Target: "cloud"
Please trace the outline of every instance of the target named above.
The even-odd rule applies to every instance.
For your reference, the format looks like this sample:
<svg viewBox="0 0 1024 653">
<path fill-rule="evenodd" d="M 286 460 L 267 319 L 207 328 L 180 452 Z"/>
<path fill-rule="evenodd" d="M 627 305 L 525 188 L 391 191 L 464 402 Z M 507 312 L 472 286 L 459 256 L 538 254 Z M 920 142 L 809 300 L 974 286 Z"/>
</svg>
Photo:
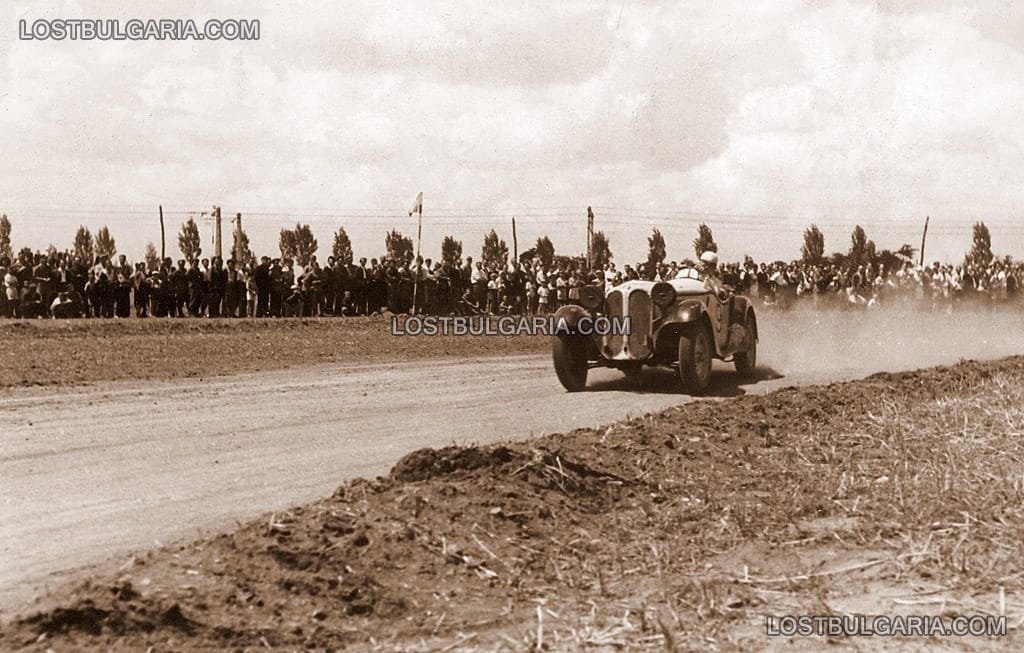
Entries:
<svg viewBox="0 0 1024 653">
<path fill-rule="evenodd" d="M 271 249 L 278 228 L 313 208 L 401 210 L 422 189 L 435 213 L 486 206 L 485 216 L 465 224 L 467 252 L 489 218 L 519 211 L 524 232 L 547 230 L 570 250 L 583 232 L 573 218 L 588 205 L 620 208 L 599 214 L 624 259 L 637 258 L 647 243 L 642 209 L 791 217 L 766 232 L 765 219 L 719 217 L 714 225 L 729 246 L 796 253 L 807 220 L 818 220 L 833 243 L 845 241 L 851 222 L 862 221 L 882 244 L 905 237 L 925 213 L 965 226 L 978 217 L 1007 221 L 1024 198 L 1023 54 L 1015 37 L 1024 12 L 1014 8 L 866 2 L 691 3 L 479 2 L 336 3 L 325 0 L 297 7 L 283 3 L 165 3 L 141 9 L 120 2 L 21 4 L 0 7 L 0 28 L 14 35 L 18 17 L 259 17 L 262 39 L 254 43 L 38 43 L 0 39 L 0 194 L 19 232 L 36 247 L 69 241 L 81 217 L 69 213 L 68 226 L 46 211 L 54 206 L 165 205 L 205 210 L 213 201 L 267 216 L 249 222 L 255 246 Z M 685 249 L 698 216 L 661 225 L 671 248 Z M 351 228 L 355 245 L 376 246 L 380 226 L 372 221 Z M 529 220 L 524 207 L 567 207 L 560 221 Z M 126 233 L 133 252 L 153 237 Z M 340 219 L 323 220 L 321 243 Z M 441 228 L 460 231 L 452 218 Z"/>
<path fill-rule="evenodd" d="M 356 3 L 327 3 L 305 7 L 301 18 L 294 11 L 263 14 L 269 40 L 293 56 L 271 63 L 285 69 L 297 64 L 355 74 L 399 74 L 409 78 L 458 85 L 543 87 L 552 84 L 570 84 L 584 81 L 604 68 L 612 51 L 613 38 L 592 6 L 586 3 L 560 3 L 553 9 L 548 3 L 482 3 L 467 1 L 439 3 L 408 2 Z"/>
<path fill-rule="evenodd" d="M 1022 54 L 1000 42 L 989 40 L 963 20 L 963 12 L 890 15 L 868 6 L 842 4 L 804 12 L 787 27 L 787 43 L 801 52 L 806 65 L 776 70 L 788 83 L 751 89 L 738 103 L 728 121 L 729 147 L 691 172 L 690 180 L 696 189 L 684 201 L 689 204 L 731 196 L 734 211 L 820 217 L 838 222 L 871 221 L 876 227 L 916 225 L 926 213 L 960 221 L 969 229 L 969 219 L 993 214 L 1007 216 L 1024 198 L 1024 173 L 1020 172 L 1021 124 L 1012 116 L 1019 115 L 1024 89 L 1019 82 L 1024 69 Z"/>
</svg>

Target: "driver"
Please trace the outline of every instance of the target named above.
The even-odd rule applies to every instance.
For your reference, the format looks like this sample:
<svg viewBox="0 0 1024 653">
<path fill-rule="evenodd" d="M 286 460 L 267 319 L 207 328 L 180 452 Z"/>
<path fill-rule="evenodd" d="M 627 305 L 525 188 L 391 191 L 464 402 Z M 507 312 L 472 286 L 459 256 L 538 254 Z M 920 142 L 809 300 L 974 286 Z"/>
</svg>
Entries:
<svg viewBox="0 0 1024 653">
<path fill-rule="evenodd" d="M 707 290 L 721 297 L 727 294 L 727 287 L 723 285 L 719 277 L 717 252 L 712 251 L 705 251 L 699 257 L 699 262 L 695 265 L 684 265 L 674 277 L 678 279 L 685 278 L 703 281 Z"/>
<path fill-rule="evenodd" d="M 723 284 L 719 276 L 717 253 L 713 251 L 706 251 L 699 256 L 701 265 L 700 274 L 708 290 L 712 292 L 720 298 L 724 298 L 731 294 L 731 288 Z"/>
<path fill-rule="evenodd" d="M 716 252 L 712 251 L 706 251 L 701 254 L 699 258 L 701 265 L 701 274 L 707 278 L 718 278 L 718 257 Z"/>
</svg>

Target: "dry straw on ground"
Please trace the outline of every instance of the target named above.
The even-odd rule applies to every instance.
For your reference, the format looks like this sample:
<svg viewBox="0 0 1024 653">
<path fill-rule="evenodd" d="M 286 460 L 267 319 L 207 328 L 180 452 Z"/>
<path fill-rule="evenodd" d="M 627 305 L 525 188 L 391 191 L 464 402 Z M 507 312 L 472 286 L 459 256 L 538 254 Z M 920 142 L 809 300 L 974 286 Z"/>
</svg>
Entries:
<svg viewBox="0 0 1024 653">
<path fill-rule="evenodd" d="M 1024 542 L 1024 450 L 1022 446 L 1024 358 L 898 374 L 879 374 L 861 381 L 686 405 L 596 430 L 582 430 L 499 446 L 419 451 L 399 461 L 388 478 L 348 483 L 329 499 L 256 521 L 231 534 L 131 561 L 114 576 L 100 576 L 42 601 L 39 612 L 3 628 L 0 645 L 69 650 L 103 648 L 277 648 L 409 650 L 634 650 L 641 651 L 821 649 L 823 638 L 787 641 L 764 636 L 765 614 L 1006 614 L 1010 630 L 1006 639 L 841 639 L 827 644 L 839 650 L 938 647 L 969 650 L 1004 650 L 1021 645 Z"/>
</svg>

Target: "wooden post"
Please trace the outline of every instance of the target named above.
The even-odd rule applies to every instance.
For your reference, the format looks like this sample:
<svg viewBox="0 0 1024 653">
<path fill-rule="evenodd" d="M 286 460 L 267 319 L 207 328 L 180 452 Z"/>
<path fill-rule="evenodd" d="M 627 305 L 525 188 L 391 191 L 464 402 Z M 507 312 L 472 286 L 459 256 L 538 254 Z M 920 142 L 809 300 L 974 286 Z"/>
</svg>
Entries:
<svg viewBox="0 0 1024 653">
<path fill-rule="evenodd" d="M 236 265 L 239 269 L 242 264 L 242 259 L 243 253 L 242 249 L 241 236 L 242 229 L 241 224 L 241 220 L 242 216 L 240 212 L 236 214 L 235 221 L 233 257 L 236 261 Z"/>
<path fill-rule="evenodd" d="M 422 228 L 422 207 L 418 215 L 417 243 L 416 246 L 416 260 L 418 261 L 420 257 L 421 242 Z"/>
<path fill-rule="evenodd" d="M 594 219 L 594 214 L 591 207 L 588 205 L 587 212 L 587 266 L 589 271 L 593 271 L 593 241 Z"/>
<path fill-rule="evenodd" d="M 218 258 L 222 258 L 222 241 L 221 218 L 221 210 L 219 206 L 214 206 L 213 208 L 215 228 L 214 239 L 214 256 Z"/>
<path fill-rule="evenodd" d="M 926 216 L 926 220 L 923 231 L 921 245 L 919 264 L 919 267 L 923 267 L 924 263 L 925 248 L 926 238 L 929 220 L 929 216 Z"/>
<path fill-rule="evenodd" d="M 162 206 L 163 205 L 159 205 L 159 213 L 161 233 L 161 265 L 163 262 L 164 258 L 166 258 L 165 247 L 165 233 L 164 220 Z"/>
<path fill-rule="evenodd" d="M 513 263 L 519 263 L 518 254 L 517 238 L 515 217 L 513 215 L 512 220 L 512 229 L 513 251 Z"/>
<path fill-rule="evenodd" d="M 416 256 L 414 260 L 414 275 L 413 300 L 411 312 L 416 315 L 422 307 L 417 305 L 418 286 L 422 272 L 420 257 L 422 226 L 422 216 L 423 210 L 422 191 L 418 196 L 417 208 L 418 222 L 416 249 Z"/>
</svg>

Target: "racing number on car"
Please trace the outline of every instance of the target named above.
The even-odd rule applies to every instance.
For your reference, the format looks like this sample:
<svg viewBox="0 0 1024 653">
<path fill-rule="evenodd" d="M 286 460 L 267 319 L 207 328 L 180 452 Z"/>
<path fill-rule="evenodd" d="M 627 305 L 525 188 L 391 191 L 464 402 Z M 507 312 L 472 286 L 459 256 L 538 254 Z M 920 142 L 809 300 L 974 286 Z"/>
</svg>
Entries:
<svg viewBox="0 0 1024 653">
<path fill-rule="evenodd" d="M 710 302 L 712 309 L 715 330 L 716 334 L 721 332 L 722 328 L 722 308 L 721 303 L 714 298 L 712 298 Z"/>
</svg>

